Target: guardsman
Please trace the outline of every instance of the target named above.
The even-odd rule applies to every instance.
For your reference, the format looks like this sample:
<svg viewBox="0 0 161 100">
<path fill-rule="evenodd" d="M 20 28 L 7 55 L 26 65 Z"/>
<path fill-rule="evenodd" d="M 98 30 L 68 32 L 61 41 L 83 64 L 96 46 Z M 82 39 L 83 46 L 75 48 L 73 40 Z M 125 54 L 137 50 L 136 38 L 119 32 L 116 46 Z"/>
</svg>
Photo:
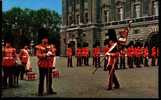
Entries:
<svg viewBox="0 0 161 100">
<path fill-rule="evenodd" d="M 20 50 L 19 57 L 22 65 L 23 65 L 20 75 L 21 80 L 25 79 L 24 74 L 28 72 L 27 71 L 31 70 L 30 59 L 28 46 L 26 44 L 23 49 Z M 28 62 L 28 66 L 27 64 Z"/>
<path fill-rule="evenodd" d="M 11 41 L 9 40 L 7 40 L 5 44 L 4 50 L 3 52 L 2 63 L 4 74 L 3 84 L 4 88 L 7 88 L 8 86 L 11 87 L 15 87 L 14 80 L 15 82 L 15 70 L 17 57 L 16 53 L 16 49 L 11 46 Z"/>
<path fill-rule="evenodd" d="M 53 91 L 52 86 L 52 73 L 53 59 L 54 53 L 50 51 L 50 45 L 48 43 L 48 39 L 47 37 L 43 37 L 42 39 L 42 43 L 41 43 L 37 45 L 36 45 L 35 49 L 36 47 L 36 55 L 38 58 L 39 75 L 39 79 L 38 94 L 39 96 L 43 96 L 44 94 L 44 80 L 46 76 L 46 82 L 47 94 L 55 94 L 57 93 Z"/>
<path fill-rule="evenodd" d="M 68 47 L 66 52 L 67 60 L 67 67 L 73 67 L 72 62 L 72 49 L 70 44 L 68 44 Z"/>
<path fill-rule="evenodd" d="M 127 61 L 129 68 L 133 68 L 134 56 L 135 53 L 134 52 L 135 49 L 134 49 L 132 41 L 129 45 L 128 49 L 127 50 Z"/>
<path fill-rule="evenodd" d="M 157 53 L 156 47 L 154 46 L 153 45 L 151 54 L 152 60 L 152 66 L 155 66 L 156 59 Z"/>
<path fill-rule="evenodd" d="M 136 50 L 136 55 L 135 53 L 136 57 L 136 67 L 140 68 L 141 66 L 140 67 L 141 61 L 141 56 L 142 54 L 141 49 L 139 44 L 138 43 Z"/>
<path fill-rule="evenodd" d="M 149 46 L 145 45 L 143 51 L 144 62 L 144 66 L 147 67 L 148 67 L 148 55 L 149 57 L 148 47 Z"/>
<path fill-rule="evenodd" d="M 88 66 L 89 64 L 88 63 L 89 51 L 87 47 L 87 45 L 88 44 L 84 43 L 84 47 L 82 49 L 82 53 L 84 65 Z"/>
<path fill-rule="evenodd" d="M 77 61 L 77 66 L 81 66 L 81 49 L 79 45 L 76 51 Z"/>
<path fill-rule="evenodd" d="M 108 42 L 110 41 L 106 40 L 105 40 L 104 44 L 105 46 L 103 52 L 104 50 L 104 56 L 105 54 L 109 49 L 109 45 Z M 104 61 L 104 71 L 107 71 L 107 66 L 108 60 L 108 56 L 105 56 Z"/>
<path fill-rule="evenodd" d="M 95 51 L 94 54 L 95 52 L 95 67 L 101 67 L 100 64 L 100 47 L 99 49 L 98 44 L 95 49 L 94 47 Z"/>
<path fill-rule="evenodd" d="M 126 68 L 125 65 L 125 60 L 126 48 L 124 46 L 120 51 L 120 69 L 125 69 Z"/>
<path fill-rule="evenodd" d="M 110 49 L 109 47 L 108 53 L 107 51 L 105 55 L 107 55 L 109 57 L 108 60 L 107 68 L 109 71 L 108 85 L 107 90 L 111 90 L 112 88 L 113 82 L 115 86 L 113 87 L 115 88 L 120 88 L 120 85 L 117 78 L 115 74 L 115 64 L 117 59 L 119 55 L 119 53 L 117 49 L 118 43 L 117 44 L 117 39 L 116 35 L 115 30 L 111 29 L 110 28 L 108 32 L 109 36 L 109 43 Z"/>
</svg>

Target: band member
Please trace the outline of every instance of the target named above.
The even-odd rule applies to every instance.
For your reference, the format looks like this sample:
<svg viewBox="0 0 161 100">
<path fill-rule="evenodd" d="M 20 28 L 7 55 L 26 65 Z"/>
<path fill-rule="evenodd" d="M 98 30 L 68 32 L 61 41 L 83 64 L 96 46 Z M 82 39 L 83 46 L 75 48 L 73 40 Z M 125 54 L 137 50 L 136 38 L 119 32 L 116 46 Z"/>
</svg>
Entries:
<svg viewBox="0 0 161 100">
<path fill-rule="evenodd" d="M 105 54 L 109 49 L 109 45 L 108 42 L 109 42 L 107 38 L 104 43 L 105 47 L 104 48 L 104 56 Z M 108 60 L 108 56 L 105 56 L 104 61 L 104 71 L 107 71 L 107 66 Z"/>
<path fill-rule="evenodd" d="M 125 60 L 126 48 L 124 46 L 123 49 L 120 50 L 120 69 L 125 69 L 126 68 L 125 65 Z"/>
<path fill-rule="evenodd" d="M 39 79 L 38 94 L 39 96 L 43 96 L 44 94 L 44 80 L 46 76 L 46 82 L 47 94 L 55 94 L 57 93 L 53 91 L 52 86 L 52 73 L 53 59 L 54 53 L 50 51 L 50 45 L 48 43 L 48 39 L 47 37 L 43 37 L 42 41 L 43 42 L 37 45 L 36 46 L 36 55 L 38 58 L 39 75 Z"/>
<path fill-rule="evenodd" d="M 73 67 L 72 62 L 72 49 L 70 44 L 68 44 L 68 47 L 66 52 L 67 60 L 67 67 Z"/>
<path fill-rule="evenodd" d="M 153 45 L 151 54 L 152 60 L 152 66 L 155 66 L 156 58 L 157 53 L 155 45 L 154 47 Z"/>
<path fill-rule="evenodd" d="M 78 44 L 78 47 L 76 51 L 77 61 L 77 66 L 81 66 L 81 51 L 80 44 Z"/>
<path fill-rule="evenodd" d="M 109 44 L 110 48 L 109 48 L 108 52 L 106 52 L 105 56 L 106 54 L 109 58 L 108 59 L 108 63 L 107 67 L 109 71 L 108 86 L 107 90 L 111 90 L 112 88 L 113 82 L 115 86 L 114 88 L 119 88 L 120 86 L 120 85 L 117 78 L 115 74 L 115 66 L 116 60 L 119 55 L 117 48 L 118 42 L 117 44 L 117 39 L 115 31 L 113 29 L 109 29 L 108 33 L 109 35 Z"/>
<path fill-rule="evenodd" d="M 3 84 L 4 88 L 7 88 L 8 86 L 11 87 L 15 87 L 14 81 L 16 80 L 14 80 L 15 76 L 14 69 L 15 69 L 17 57 L 16 54 L 16 49 L 11 46 L 11 41 L 9 40 L 7 40 L 5 44 L 4 51 L 2 51 L 3 56 L 2 59 L 2 63 L 4 74 L 3 80 Z M 9 78 L 9 82 L 7 81 Z"/>
<path fill-rule="evenodd" d="M 21 80 L 25 79 L 24 74 L 28 72 L 27 71 L 31 70 L 30 59 L 28 46 L 26 44 L 23 49 L 22 48 L 19 54 L 19 57 L 22 65 L 23 65 L 20 75 Z"/>
<path fill-rule="evenodd" d="M 144 62 L 144 66 L 147 67 L 148 67 L 148 55 L 149 57 L 148 47 L 149 46 L 145 45 L 143 51 Z"/>
</svg>

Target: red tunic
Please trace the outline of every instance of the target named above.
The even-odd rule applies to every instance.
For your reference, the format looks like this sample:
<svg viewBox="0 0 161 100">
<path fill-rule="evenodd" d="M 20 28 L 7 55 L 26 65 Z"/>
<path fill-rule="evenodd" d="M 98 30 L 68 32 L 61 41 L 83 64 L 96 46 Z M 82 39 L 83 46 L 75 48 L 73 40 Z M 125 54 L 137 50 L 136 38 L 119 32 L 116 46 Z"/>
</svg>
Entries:
<svg viewBox="0 0 161 100">
<path fill-rule="evenodd" d="M 132 57 L 134 52 L 134 49 L 131 47 L 130 46 L 127 50 L 127 55 L 128 57 Z"/>
<path fill-rule="evenodd" d="M 38 66 L 41 68 L 51 68 L 53 64 L 53 57 L 51 56 L 43 56 L 46 55 L 48 51 L 47 46 L 42 46 L 44 45 L 40 44 L 36 46 L 36 55 L 38 58 Z M 52 53 L 53 55 L 53 52 Z"/>
<path fill-rule="evenodd" d="M 81 55 L 81 48 L 77 48 L 76 54 L 79 58 Z"/>
<path fill-rule="evenodd" d="M 14 67 L 16 64 L 16 49 L 11 47 L 10 48 L 6 48 L 5 46 L 3 53 L 3 57 L 2 64 L 4 67 Z"/>
<path fill-rule="evenodd" d="M 151 56 L 154 57 L 156 57 L 157 52 L 156 51 L 156 47 L 153 47 L 152 50 Z"/>
<path fill-rule="evenodd" d="M 71 48 L 67 48 L 66 55 L 67 56 L 69 57 L 72 56 L 72 49 Z"/>
<path fill-rule="evenodd" d="M 141 48 L 139 47 L 137 48 L 136 49 L 136 57 L 140 57 L 142 55 Z"/>
<path fill-rule="evenodd" d="M 147 47 L 143 49 L 143 55 L 144 57 L 148 57 L 149 53 L 148 52 L 148 48 Z"/>
<path fill-rule="evenodd" d="M 82 48 L 82 56 L 87 57 L 89 53 L 89 52 L 88 48 Z"/>
<path fill-rule="evenodd" d="M 100 56 L 100 48 L 96 47 L 98 48 L 95 48 L 95 56 L 98 57 Z"/>
</svg>

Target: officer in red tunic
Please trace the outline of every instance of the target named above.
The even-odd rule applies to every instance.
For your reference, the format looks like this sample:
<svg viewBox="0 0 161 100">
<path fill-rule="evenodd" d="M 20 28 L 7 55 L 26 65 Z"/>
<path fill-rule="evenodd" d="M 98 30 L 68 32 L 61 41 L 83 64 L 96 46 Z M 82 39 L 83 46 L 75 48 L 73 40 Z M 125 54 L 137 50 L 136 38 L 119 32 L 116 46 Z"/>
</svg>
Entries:
<svg viewBox="0 0 161 100">
<path fill-rule="evenodd" d="M 67 60 L 67 67 L 73 67 L 72 62 L 72 49 L 70 44 L 68 44 L 68 47 L 66 52 Z"/>
<path fill-rule="evenodd" d="M 144 62 L 144 66 L 147 67 L 148 67 L 148 55 L 149 57 L 148 47 L 149 46 L 145 45 L 143 51 Z"/>
<path fill-rule="evenodd" d="M 10 87 L 14 87 L 15 85 L 14 83 L 15 79 L 14 81 L 15 73 L 15 69 L 17 57 L 16 54 L 16 49 L 11 46 L 11 41 L 9 40 L 7 40 L 3 51 L 2 52 L 3 56 L 2 59 L 2 63 L 4 75 L 3 84 L 4 88 L 7 88 L 8 86 Z M 9 82 L 7 81 L 9 78 Z"/>
<path fill-rule="evenodd" d="M 55 94 L 57 93 L 53 91 L 52 86 L 52 72 L 53 60 L 53 56 L 54 56 L 53 52 L 50 51 L 50 45 L 48 43 L 48 39 L 47 37 L 43 37 L 42 42 L 41 44 L 36 45 L 36 55 L 38 58 L 39 75 L 39 79 L 38 94 L 39 96 L 43 96 L 44 94 L 44 80 L 46 76 L 46 84 L 47 90 L 47 94 Z"/>
<path fill-rule="evenodd" d="M 115 88 L 119 88 L 120 86 L 120 85 L 117 78 L 115 74 L 115 67 L 117 66 L 115 66 L 117 58 L 118 58 L 119 54 L 118 49 L 117 51 L 118 42 L 117 44 L 117 39 L 116 35 L 115 30 L 111 29 L 110 28 L 108 32 L 109 36 L 109 43 L 110 49 L 109 47 L 108 53 L 107 51 L 105 55 L 109 57 L 108 60 L 107 68 L 109 71 L 108 86 L 107 90 L 111 90 L 112 88 L 113 82 L 115 86 L 113 87 Z"/>
<path fill-rule="evenodd" d="M 105 47 L 103 48 L 104 50 L 103 49 L 104 52 L 104 56 L 107 51 L 108 53 L 109 48 L 109 46 L 108 42 L 109 42 L 107 38 L 104 43 Z M 108 60 L 108 56 L 105 56 L 104 61 L 104 71 L 107 71 L 107 66 Z"/>
<path fill-rule="evenodd" d="M 27 45 L 25 45 L 23 49 L 20 50 L 19 57 L 22 65 L 23 65 L 20 75 L 21 80 L 25 79 L 24 78 L 24 74 L 28 72 L 26 71 L 29 71 L 29 69 L 27 69 L 26 65 L 29 59 L 29 50 Z"/>
<path fill-rule="evenodd" d="M 156 59 L 157 53 L 156 47 L 154 46 L 153 45 L 151 54 L 152 60 L 152 66 L 155 66 Z"/>
<path fill-rule="evenodd" d="M 81 66 L 81 56 L 82 58 L 81 53 L 81 49 L 79 44 L 78 43 L 78 47 L 76 51 L 77 61 L 77 66 Z"/>
</svg>

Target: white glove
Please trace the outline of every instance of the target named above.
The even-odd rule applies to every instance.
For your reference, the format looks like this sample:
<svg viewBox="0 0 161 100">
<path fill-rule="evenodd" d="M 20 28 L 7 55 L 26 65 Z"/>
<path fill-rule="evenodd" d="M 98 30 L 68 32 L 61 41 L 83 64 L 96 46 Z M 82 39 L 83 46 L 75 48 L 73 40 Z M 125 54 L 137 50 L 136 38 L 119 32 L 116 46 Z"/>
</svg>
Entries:
<svg viewBox="0 0 161 100">
<path fill-rule="evenodd" d="M 52 54 L 51 50 L 50 52 L 49 50 L 47 53 L 47 56 L 51 56 Z"/>
</svg>

